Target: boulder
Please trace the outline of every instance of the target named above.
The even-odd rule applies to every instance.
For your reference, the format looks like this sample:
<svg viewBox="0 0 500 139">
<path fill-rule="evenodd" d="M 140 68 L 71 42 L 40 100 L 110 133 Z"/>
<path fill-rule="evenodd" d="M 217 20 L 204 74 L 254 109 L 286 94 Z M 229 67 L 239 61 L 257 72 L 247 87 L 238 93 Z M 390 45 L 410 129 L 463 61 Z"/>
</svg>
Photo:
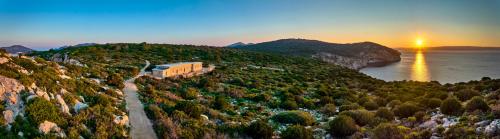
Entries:
<svg viewBox="0 0 500 139">
<path fill-rule="evenodd" d="M 14 112 L 11 110 L 5 110 L 4 112 L 3 110 L 3 115 L 5 120 L 7 124 L 13 123 L 14 121 Z"/>
<path fill-rule="evenodd" d="M 127 115 L 123 115 L 125 116 L 115 116 L 114 123 L 120 125 L 128 125 L 129 123 L 129 119 Z"/>
<path fill-rule="evenodd" d="M 39 89 L 38 88 L 35 92 L 36 95 L 45 99 L 49 101 L 50 101 L 50 98 L 48 94 L 46 94 L 48 93 Z"/>
<path fill-rule="evenodd" d="M 433 120 L 428 120 L 430 121 L 427 121 L 419 125 L 420 128 L 427 129 L 432 129 L 436 127 L 437 127 L 438 123 L 437 122 Z"/>
<path fill-rule="evenodd" d="M 88 107 L 88 105 L 77 100 L 75 100 L 75 104 L 73 108 L 74 108 L 75 112 L 78 112 L 80 110 Z"/>
<path fill-rule="evenodd" d="M 5 57 L 0 57 L 0 64 L 3 64 L 9 62 L 9 59 Z"/>
<path fill-rule="evenodd" d="M 495 120 L 491 122 L 487 127 L 486 125 L 484 132 L 485 130 L 486 135 L 493 136 L 500 134 L 500 119 L 495 119 Z"/>
<path fill-rule="evenodd" d="M 58 125 L 54 123 L 49 121 L 45 121 L 39 125 L 39 129 L 38 127 L 40 133 L 46 134 L 52 131 L 59 132 L 62 130 L 57 126 Z"/>
<path fill-rule="evenodd" d="M 474 124 L 476 126 L 483 127 L 489 125 L 491 121 L 489 120 L 483 120 L 485 121 L 481 121 Z"/>
<path fill-rule="evenodd" d="M 0 100 L 4 101 L 7 99 L 9 103 L 16 104 L 17 102 L 17 94 L 21 91 L 25 89 L 25 87 L 18 81 L 14 79 L 5 77 L 0 75 Z"/>
<path fill-rule="evenodd" d="M 61 109 L 63 112 L 68 114 L 71 115 L 70 111 L 69 113 L 69 108 L 62 97 L 60 97 L 62 96 L 58 94 L 57 96 L 56 94 L 56 98 L 58 102 L 61 106 Z"/>
</svg>

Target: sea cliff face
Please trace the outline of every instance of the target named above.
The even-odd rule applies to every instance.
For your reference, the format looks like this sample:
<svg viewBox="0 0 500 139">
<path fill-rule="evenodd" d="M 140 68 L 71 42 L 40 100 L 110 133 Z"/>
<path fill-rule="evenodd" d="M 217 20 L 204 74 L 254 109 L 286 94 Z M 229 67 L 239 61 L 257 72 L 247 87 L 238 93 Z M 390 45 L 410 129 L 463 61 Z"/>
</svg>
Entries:
<svg viewBox="0 0 500 139">
<path fill-rule="evenodd" d="M 325 52 L 320 52 L 311 56 L 314 58 L 317 58 L 323 61 L 330 63 L 335 64 L 349 68 L 358 70 L 365 67 L 376 66 L 381 66 L 389 64 L 400 61 L 401 60 L 400 55 L 394 54 L 390 52 L 383 50 L 379 50 L 377 51 L 365 52 L 361 52 L 358 54 L 354 56 L 343 56 L 331 53 Z"/>
</svg>

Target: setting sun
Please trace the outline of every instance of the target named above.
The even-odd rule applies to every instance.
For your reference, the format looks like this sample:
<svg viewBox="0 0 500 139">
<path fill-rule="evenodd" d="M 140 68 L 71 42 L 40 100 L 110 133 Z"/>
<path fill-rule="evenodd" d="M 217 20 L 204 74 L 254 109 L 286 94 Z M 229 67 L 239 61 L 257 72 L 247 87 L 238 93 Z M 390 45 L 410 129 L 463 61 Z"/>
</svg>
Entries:
<svg viewBox="0 0 500 139">
<path fill-rule="evenodd" d="M 424 43 L 424 41 L 422 39 L 418 38 L 417 38 L 415 42 L 417 48 L 422 48 Z"/>
</svg>

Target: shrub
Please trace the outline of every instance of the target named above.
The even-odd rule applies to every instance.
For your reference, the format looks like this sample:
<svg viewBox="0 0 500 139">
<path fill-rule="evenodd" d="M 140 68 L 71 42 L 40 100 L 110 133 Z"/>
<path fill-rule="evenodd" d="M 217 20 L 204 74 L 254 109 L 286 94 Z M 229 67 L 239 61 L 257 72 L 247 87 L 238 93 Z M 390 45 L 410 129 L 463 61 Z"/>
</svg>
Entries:
<svg viewBox="0 0 500 139">
<path fill-rule="evenodd" d="M 255 139 L 271 139 L 273 134 L 273 130 L 271 126 L 270 126 L 265 122 L 261 120 L 259 120 L 257 121 L 252 123 L 247 127 L 246 131 L 247 135 L 248 135 Z"/>
<path fill-rule="evenodd" d="M 390 101 L 387 105 L 388 105 L 388 107 L 392 108 L 396 107 L 396 106 L 401 104 L 402 102 L 398 100 L 394 100 Z"/>
<path fill-rule="evenodd" d="M 320 111 L 324 114 L 328 116 L 333 116 L 336 112 L 336 106 L 333 104 L 327 104 L 321 108 Z"/>
<path fill-rule="evenodd" d="M 365 102 L 363 105 L 364 108 L 368 110 L 375 110 L 379 107 L 378 104 L 372 101 L 367 101 L 369 102 Z"/>
<path fill-rule="evenodd" d="M 421 121 L 423 121 L 426 114 L 426 113 L 422 111 L 419 111 L 415 113 L 414 116 L 416 119 L 416 120 L 420 122 Z"/>
<path fill-rule="evenodd" d="M 342 111 L 355 110 L 359 109 L 361 107 L 357 104 L 350 104 L 346 105 L 342 105 L 339 107 L 339 111 L 342 112 Z"/>
<path fill-rule="evenodd" d="M 404 103 L 395 107 L 393 110 L 394 114 L 399 117 L 402 118 L 406 118 L 413 115 L 418 111 L 421 109 L 421 108 L 412 103 L 407 102 L 405 103 Z"/>
<path fill-rule="evenodd" d="M 298 107 L 297 103 L 293 100 L 286 100 L 281 103 L 281 107 L 284 109 L 290 110 L 294 110 L 298 109 Z"/>
<path fill-rule="evenodd" d="M 381 124 L 380 124 L 374 129 L 373 134 L 373 138 L 376 139 L 403 139 L 404 137 L 404 133 L 400 131 L 398 127 L 396 125 L 388 123 L 383 123 Z"/>
<path fill-rule="evenodd" d="M 42 98 L 38 97 L 30 101 L 26 108 L 26 112 L 30 120 L 35 123 L 37 125 L 46 121 L 54 122 L 60 126 L 64 126 L 66 123 L 66 119 L 63 118 L 59 112 L 58 108 L 55 105 L 48 101 Z"/>
<path fill-rule="evenodd" d="M 113 74 L 107 77 L 106 83 L 113 86 L 117 87 L 119 89 L 123 89 L 124 87 L 124 83 L 123 85 L 124 80 L 122 76 L 120 74 L 116 73 Z"/>
<path fill-rule="evenodd" d="M 230 104 L 229 103 L 225 98 L 225 97 L 219 95 L 219 96 L 216 97 L 214 104 L 213 104 L 216 109 L 221 110 L 225 110 L 230 108 Z"/>
<path fill-rule="evenodd" d="M 332 136 L 341 137 L 349 136 L 353 134 L 358 131 L 359 131 L 360 128 L 359 127 L 351 117 L 343 115 L 341 115 L 339 116 L 328 123 L 329 127 L 329 131 Z"/>
<path fill-rule="evenodd" d="M 463 112 L 463 108 L 460 102 L 454 97 L 450 97 L 446 99 L 442 102 L 442 103 L 440 107 L 441 112 L 444 114 L 449 115 L 453 115 L 458 116 L 462 114 Z"/>
<path fill-rule="evenodd" d="M 285 112 L 282 112 L 278 114 L 271 117 L 272 120 L 280 123 L 291 124 L 298 124 L 302 125 L 307 126 L 314 124 L 315 120 L 309 113 L 301 111 L 289 111 Z"/>
<path fill-rule="evenodd" d="M 462 89 L 455 93 L 455 97 L 456 95 L 458 99 L 462 101 L 466 101 L 470 99 L 475 96 L 480 96 L 481 94 L 477 91 L 469 89 Z"/>
<path fill-rule="evenodd" d="M 185 99 L 196 99 L 198 96 L 198 90 L 195 88 L 190 87 L 186 89 L 182 91 L 182 92 L 181 96 Z"/>
<path fill-rule="evenodd" d="M 471 111 L 479 110 L 485 112 L 490 110 L 490 108 L 487 104 L 483 99 L 483 98 L 479 96 L 476 96 L 469 100 L 470 101 L 466 104 L 465 109 L 469 112 L 473 112 Z"/>
<path fill-rule="evenodd" d="M 432 108 L 432 109 L 440 107 L 442 102 L 440 99 L 436 98 L 431 98 L 427 100 L 425 104 L 426 107 L 428 108 Z"/>
<path fill-rule="evenodd" d="M 183 111 L 183 112 L 192 117 L 197 118 L 198 118 L 203 111 L 203 110 L 202 106 L 193 102 L 187 101 L 181 101 L 175 105 L 175 109 Z"/>
<path fill-rule="evenodd" d="M 313 139 L 313 134 L 311 130 L 310 129 L 306 129 L 304 126 L 298 125 L 295 125 L 288 127 L 286 130 L 281 133 L 281 138 L 284 139 Z"/>
<path fill-rule="evenodd" d="M 345 115 L 350 117 L 353 118 L 358 125 L 363 126 L 370 123 L 374 118 L 375 115 L 371 112 L 364 110 L 352 110 L 348 111 L 345 111 L 340 113 L 340 115 Z"/>
<path fill-rule="evenodd" d="M 387 108 L 383 107 L 382 107 L 378 109 L 375 115 L 378 117 L 386 119 L 390 121 L 394 120 L 394 113 Z"/>
</svg>

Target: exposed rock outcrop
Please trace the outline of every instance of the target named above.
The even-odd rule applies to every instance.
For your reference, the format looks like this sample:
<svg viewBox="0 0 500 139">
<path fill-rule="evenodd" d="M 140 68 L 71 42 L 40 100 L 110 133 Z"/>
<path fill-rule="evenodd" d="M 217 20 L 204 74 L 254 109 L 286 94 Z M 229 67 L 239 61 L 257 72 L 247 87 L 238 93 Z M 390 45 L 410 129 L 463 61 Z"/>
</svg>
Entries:
<svg viewBox="0 0 500 139">
<path fill-rule="evenodd" d="M 61 128 L 58 127 L 57 124 L 54 123 L 49 121 L 44 121 L 44 122 L 40 124 L 38 128 L 40 133 L 47 134 L 51 132 L 52 131 L 56 133 L 60 137 L 65 137 L 64 131 L 63 133 L 61 129 Z"/>
<path fill-rule="evenodd" d="M 7 123 L 9 124 L 14 122 L 14 112 L 11 110 L 5 110 L 4 112 L 3 110 L 3 115 L 6 122 Z"/>
<path fill-rule="evenodd" d="M 7 57 L 0 57 L 0 64 L 2 64 L 6 63 L 10 61 Z"/>
<path fill-rule="evenodd" d="M 69 57 L 67 53 L 63 54 L 61 54 L 57 53 L 59 54 L 54 54 L 50 59 L 52 60 L 50 61 L 58 62 L 67 63 L 76 65 L 80 66 L 83 66 L 83 64 L 81 64 L 78 60 L 72 59 Z"/>
<path fill-rule="evenodd" d="M 127 115 L 122 115 L 124 116 L 115 116 L 114 123 L 120 125 L 128 125 L 129 123 L 129 119 Z"/>
<path fill-rule="evenodd" d="M 58 94 L 57 96 L 56 94 L 56 98 L 59 104 L 60 104 L 61 110 L 65 113 L 69 115 L 71 115 L 70 111 L 69 113 L 69 108 L 62 97 L 60 97 L 62 96 Z"/>
<path fill-rule="evenodd" d="M 88 105 L 77 100 L 75 100 L 75 104 L 73 108 L 75 111 L 75 112 L 79 112 L 80 110 L 88 107 Z"/>
<path fill-rule="evenodd" d="M 19 92 L 25 89 L 25 87 L 18 81 L 14 79 L 8 78 L 0 75 L 0 100 L 5 100 L 10 103 L 15 104 L 17 103 L 17 97 Z"/>
</svg>

